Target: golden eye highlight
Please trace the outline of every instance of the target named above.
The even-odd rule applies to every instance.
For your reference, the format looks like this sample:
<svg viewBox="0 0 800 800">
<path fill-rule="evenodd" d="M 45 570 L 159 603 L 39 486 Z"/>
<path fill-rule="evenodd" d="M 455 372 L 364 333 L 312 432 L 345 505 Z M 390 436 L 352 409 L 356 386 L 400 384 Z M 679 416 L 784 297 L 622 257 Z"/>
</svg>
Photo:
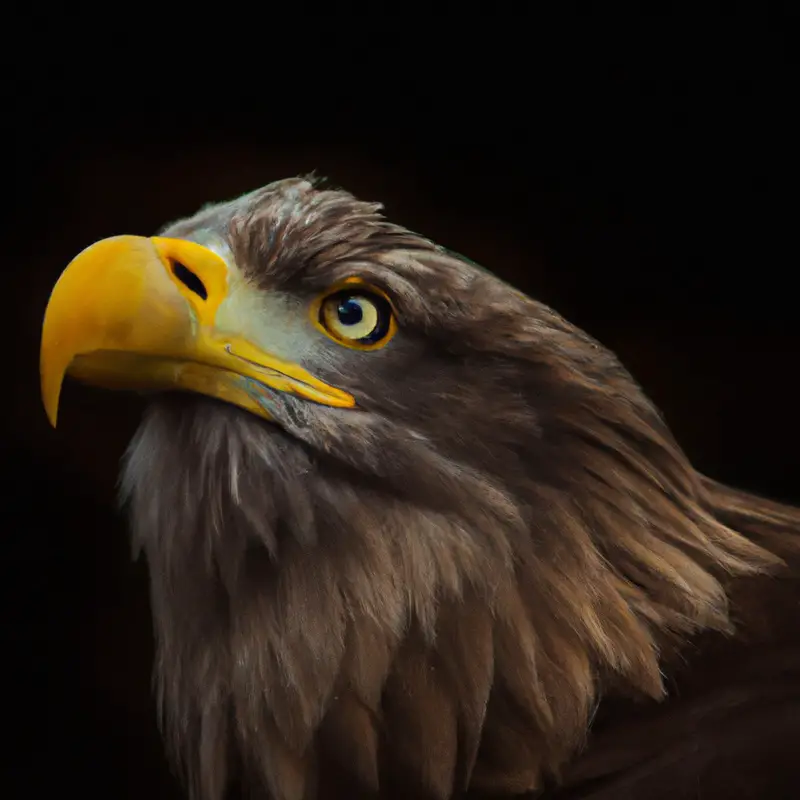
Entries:
<svg viewBox="0 0 800 800">
<path fill-rule="evenodd" d="M 313 305 L 314 322 L 330 337 L 342 345 L 356 349 L 369 350 L 381 348 L 391 339 L 396 330 L 396 323 L 391 305 L 386 297 L 375 290 L 367 286 L 354 283 L 324 296 Z"/>
</svg>

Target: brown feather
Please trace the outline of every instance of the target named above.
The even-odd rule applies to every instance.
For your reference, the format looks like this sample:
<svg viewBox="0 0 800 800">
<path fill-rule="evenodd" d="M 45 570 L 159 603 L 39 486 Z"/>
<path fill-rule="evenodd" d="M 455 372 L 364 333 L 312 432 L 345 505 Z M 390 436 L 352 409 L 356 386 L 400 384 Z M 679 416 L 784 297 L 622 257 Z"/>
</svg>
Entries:
<svg viewBox="0 0 800 800">
<path fill-rule="evenodd" d="M 547 308 L 417 235 L 384 221 L 377 206 L 299 179 L 281 182 L 168 227 L 169 235 L 190 237 L 202 227 L 223 235 L 251 282 L 305 301 L 341 278 L 359 274 L 390 294 L 398 310 L 402 332 L 377 356 L 343 350 L 312 366 L 322 376 L 358 397 L 358 412 L 323 408 L 284 396 L 272 425 L 205 398 L 174 395 L 154 400 L 128 453 L 123 486 L 132 514 L 135 546 L 149 558 L 158 652 L 157 676 L 167 739 L 197 800 L 220 800 L 231 780 L 276 800 L 385 797 L 504 797 L 538 790 L 553 798 L 654 797 L 667 774 L 676 788 L 669 797 L 694 797 L 692 780 L 709 775 L 714 754 L 740 750 L 714 740 L 704 718 L 730 725 L 738 704 L 754 723 L 769 704 L 798 698 L 797 636 L 776 653 L 774 686 L 757 653 L 787 635 L 775 615 L 797 613 L 800 511 L 739 493 L 697 474 L 656 411 L 612 354 Z M 755 670 L 713 691 L 695 657 L 730 647 Z M 775 608 L 764 599 L 773 592 L 783 598 Z"/>
</svg>

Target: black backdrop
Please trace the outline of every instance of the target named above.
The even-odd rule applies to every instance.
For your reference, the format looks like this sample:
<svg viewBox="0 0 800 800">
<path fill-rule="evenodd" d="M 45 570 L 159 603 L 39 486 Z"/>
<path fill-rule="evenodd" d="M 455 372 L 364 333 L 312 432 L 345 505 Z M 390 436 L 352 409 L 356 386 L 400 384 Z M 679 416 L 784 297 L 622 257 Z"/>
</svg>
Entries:
<svg viewBox="0 0 800 800">
<path fill-rule="evenodd" d="M 783 499 L 800 501 L 797 408 L 797 177 L 796 75 L 788 46 L 792 18 L 752 4 L 711 17 L 576 18 L 566 24 L 450 16 L 438 27 L 430 15 L 373 10 L 377 33 L 360 34 L 362 18 L 339 15 L 337 31 L 315 17 L 256 30 L 252 64 L 236 38 L 256 23 L 222 8 L 212 17 L 173 22 L 128 18 L 100 34 L 85 14 L 48 12 L 9 20 L 4 69 L 4 180 L 2 416 L 2 635 L 5 798 L 77 790 L 82 796 L 179 798 L 163 760 L 149 688 L 152 653 L 145 567 L 130 561 L 125 525 L 113 506 L 118 460 L 137 422 L 138 400 L 68 386 L 57 432 L 48 427 L 38 395 L 38 336 L 49 289 L 69 259 L 87 244 L 114 233 L 149 233 L 166 221 L 275 179 L 314 170 L 364 198 L 383 200 L 391 218 L 471 257 L 551 305 L 616 351 L 661 408 L 698 468 L 720 479 Z"/>
</svg>

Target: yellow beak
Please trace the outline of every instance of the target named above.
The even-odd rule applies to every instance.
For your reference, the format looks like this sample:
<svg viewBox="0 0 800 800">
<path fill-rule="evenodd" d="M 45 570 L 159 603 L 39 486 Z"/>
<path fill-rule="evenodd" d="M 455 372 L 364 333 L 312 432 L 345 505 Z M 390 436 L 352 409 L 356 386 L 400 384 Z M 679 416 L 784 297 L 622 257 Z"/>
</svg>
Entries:
<svg viewBox="0 0 800 800">
<path fill-rule="evenodd" d="M 186 390 L 208 395 L 241 407 L 265 419 L 271 419 L 269 408 L 275 391 L 291 393 L 318 403 L 339 407 L 355 406 L 353 396 L 316 378 L 297 364 L 290 363 L 260 349 L 246 338 L 215 329 L 215 314 L 227 295 L 231 277 L 224 259 L 208 248 L 189 241 L 156 237 L 119 236 L 99 241 L 79 254 L 67 267 L 53 289 L 44 317 L 40 362 L 42 397 L 50 423 L 55 427 L 62 384 L 65 374 L 103 388 L 137 390 Z"/>
</svg>

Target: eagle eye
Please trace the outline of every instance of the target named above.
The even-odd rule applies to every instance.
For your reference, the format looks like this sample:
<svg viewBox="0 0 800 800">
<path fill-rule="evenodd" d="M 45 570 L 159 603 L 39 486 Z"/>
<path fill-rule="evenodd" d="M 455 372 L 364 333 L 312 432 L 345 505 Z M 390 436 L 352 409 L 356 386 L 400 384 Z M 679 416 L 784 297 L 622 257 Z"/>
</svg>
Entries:
<svg viewBox="0 0 800 800">
<path fill-rule="evenodd" d="M 328 336 L 343 345 L 357 349 L 376 349 L 385 345 L 394 334 L 396 326 L 391 304 L 381 293 L 366 286 L 357 285 L 350 288 L 341 288 L 323 297 L 317 304 L 317 324 Z"/>
</svg>

